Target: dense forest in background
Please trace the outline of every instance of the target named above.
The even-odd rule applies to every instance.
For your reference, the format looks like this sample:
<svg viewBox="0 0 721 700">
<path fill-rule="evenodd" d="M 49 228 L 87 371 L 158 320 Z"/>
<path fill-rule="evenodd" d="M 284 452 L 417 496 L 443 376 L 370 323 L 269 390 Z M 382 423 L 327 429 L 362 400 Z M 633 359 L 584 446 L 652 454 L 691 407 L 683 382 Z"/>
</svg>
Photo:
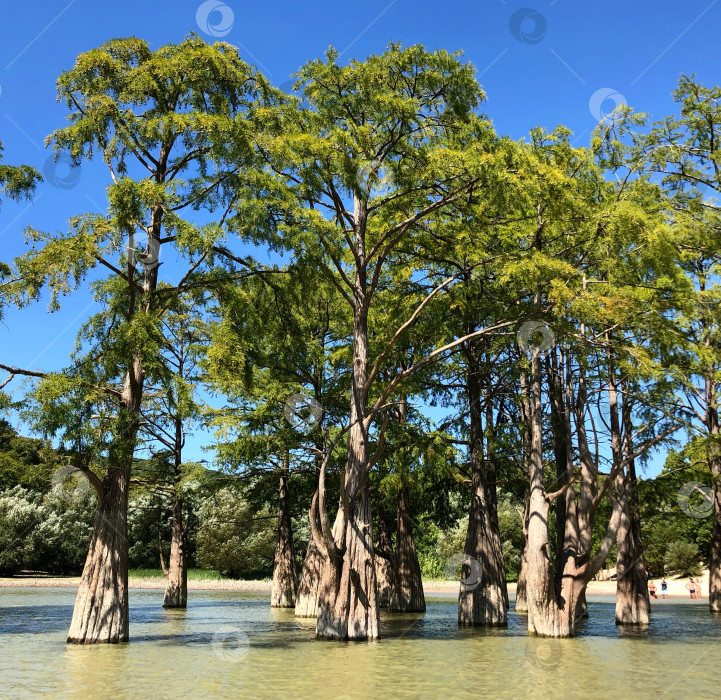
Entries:
<svg viewBox="0 0 721 700">
<path fill-rule="evenodd" d="M 46 441 L 19 436 L 7 421 L 0 422 L 0 575 L 15 575 L 22 572 L 80 575 L 89 545 L 97 503 L 94 492 L 75 477 L 53 483 L 53 477 L 67 460 Z M 277 499 L 275 479 L 269 473 L 251 480 L 225 475 L 198 465 L 187 465 L 189 476 L 183 485 L 188 563 L 189 568 L 213 569 L 224 576 L 244 579 L 271 578 L 277 535 Z M 672 450 L 659 477 L 638 483 L 647 566 L 654 575 L 698 573 L 699 565 L 708 560 L 711 537 L 711 519 L 689 517 L 678 505 L 678 491 L 690 480 L 708 482 L 711 476 L 705 468 L 694 467 L 683 452 Z M 424 578 L 457 579 L 464 546 L 468 520 L 469 485 L 449 469 L 445 479 L 421 485 L 411 493 L 411 507 L 418 558 Z M 145 464 L 139 460 L 134 467 L 139 482 L 132 487 L 129 508 L 129 565 L 131 569 L 162 569 L 170 555 L 172 500 L 168 491 L 141 483 Z M 523 496 L 502 490 L 499 500 L 499 525 L 508 580 L 517 579 L 523 541 L 522 522 Z M 310 533 L 305 505 L 313 486 L 312 479 L 303 474 L 293 474 L 290 483 L 297 568 L 301 568 Z M 691 545 L 690 553 L 666 557 L 676 542 Z M 390 532 L 396 514 L 393 510 L 385 511 Z M 615 548 L 605 563 L 615 568 Z M 603 534 L 598 526 L 595 536 Z"/>
</svg>

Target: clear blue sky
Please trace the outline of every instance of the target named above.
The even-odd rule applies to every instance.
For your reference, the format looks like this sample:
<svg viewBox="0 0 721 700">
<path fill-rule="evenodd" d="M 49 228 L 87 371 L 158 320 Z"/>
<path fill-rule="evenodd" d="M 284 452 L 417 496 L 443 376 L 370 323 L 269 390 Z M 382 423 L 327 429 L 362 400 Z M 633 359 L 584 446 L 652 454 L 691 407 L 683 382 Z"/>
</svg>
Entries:
<svg viewBox="0 0 721 700">
<path fill-rule="evenodd" d="M 256 64 L 276 85 L 281 86 L 298 67 L 334 45 L 346 60 L 381 52 L 390 41 L 463 51 L 476 68 L 487 97 L 485 108 L 499 132 L 519 139 L 535 126 L 567 125 L 576 133 L 577 145 L 586 145 L 597 119 L 621 100 L 657 119 L 674 110 L 671 93 L 681 73 L 696 73 L 702 83 L 721 83 L 721 0 L 674 2 L 670 0 L 607 0 L 597 3 L 566 0 L 488 0 L 437 3 L 429 0 L 367 0 L 362 3 L 327 0 L 298 2 L 234 0 L 201 3 L 194 0 L 170 0 L 106 2 L 99 0 L 28 0 L 3 3 L 0 13 L 0 135 L 7 163 L 30 163 L 48 176 L 32 204 L 4 202 L 0 211 L 0 259 L 9 260 L 25 251 L 22 232 L 27 225 L 46 230 L 63 230 L 69 215 L 104 207 L 107 173 L 101 166 L 87 165 L 72 174 L 62 166 L 44 169 L 49 154 L 42 145 L 46 136 L 64 123 L 66 107 L 56 102 L 55 81 L 61 71 L 71 68 L 77 55 L 112 38 L 136 35 L 156 46 L 181 40 L 191 32 L 237 45 L 245 61 Z M 78 327 L 93 309 L 88 293 L 81 291 L 64 300 L 62 311 L 49 316 L 43 303 L 21 312 L 9 310 L 0 329 L 0 362 L 47 370 L 65 365 Z M 187 457 L 201 458 L 199 438 L 195 440 Z"/>
</svg>

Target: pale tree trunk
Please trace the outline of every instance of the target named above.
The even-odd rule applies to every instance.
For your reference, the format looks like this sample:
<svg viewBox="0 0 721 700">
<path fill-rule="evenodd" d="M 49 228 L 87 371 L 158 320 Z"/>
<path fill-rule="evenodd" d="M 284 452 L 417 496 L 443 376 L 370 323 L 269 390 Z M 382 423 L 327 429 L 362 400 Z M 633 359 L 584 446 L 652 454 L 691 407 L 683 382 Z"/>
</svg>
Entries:
<svg viewBox="0 0 721 700">
<path fill-rule="evenodd" d="M 187 604 L 187 563 L 185 550 L 183 516 L 183 500 L 181 494 L 174 495 L 172 521 L 171 544 L 169 567 L 163 603 L 163 607 L 170 608 L 185 608 Z"/>
<path fill-rule="evenodd" d="M 527 582 L 526 578 L 527 570 L 526 557 L 527 553 L 528 531 L 529 496 L 527 494 L 524 500 L 524 504 L 522 528 L 522 549 L 516 587 L 515 611 L 518 613 L 527 613 L 528 609 L 527 598 Z"/>
<path fill-rule="evenodd" d="M 163 603 L 163 607 L 170 608 L 185 608 L 187 604 L 187 562 L 185 548 L 185 536 L 183 520 L 183 502 L 181 486 L 183 433 L 182 426 L 182 420 L 176 417 L 175 422 L 174 488 L 171 533 L 170 567 L 168 572 Z"/>
<path fill-rule="evenodd" d="M 123 407 L 117 418 L 117 432 L 109 453 L 109 464 L 105 472 L 90 544 L 77 595 L 67 641 L 71 643 L 116 643 L 128 641 L 129 635 L 128 600 L 128 553 L 127 516 L 130 474 L 138 424 L 138 413 L 142 392 L 142 374 L 140 362 L 136 361 L 131 372 L 126 375 L 122 398 Z"/>
<path fill-rule="evenodd" d="M 289 453 L 285 451 L 282 459 L 283 463 L 279 479 L 279 494 L 278 535 L 275 553 L 271 597 L 271 607 L 295 607 L 298 584 L 298 579 L 296 570 L 288 489 L 289 465 Z"/>
<path fill-rule="evenodd" d="M 356 227 L 356 275 L 354 289 L 353 376 L 349 423 L 347 457 L 340 505 L 333 533 L 329 529 L 325 499 L 325 486 L 323 469 L 319 489 L 319 511 L 328 558 L 324 567 L 319 588 L 317 634 L 319 638 L 362 640 L 378 638 L 380 633 L 380 620 L 377 596 L 372 528 L 372 518 L 368 479 L 369 462 L 368 447 L 368 426 L 365 421 L 368 405 L 368 312 L 366 295 L 365 225 Z M 355 208 L 359 221 L 365 222 L 365 205 L 355 197 Z"/>
<path fill-rule="evenodd" d="M 379 503 L 378 514 L 379 528 L 378 543 L 375 549 L 375 563 L 377 586 L 377 605 L 382 608 L 389 608 L 391 599 L 391 592 L 394 582 L 395 556 L 393 550 L 392 542 L 386 519 L 386 513 Z"/>
<path fill-rule="evenodd" d="M 503 626 L 507 624 L 507 596 L 504 565 L 497 516 L 496 468 L 491 435 L 493 430 L 490 388 L 486 396 L 486 428 L 488 448 L 487 459 L 484 459 L 480 381 L 473 347 L 468 355 L 469 368 L 467 382 L 470 411 L 471 468 L 472 472 L 471 499 L 468 528 L 464 553 L 465 559 L 460 586 L 458 604 L 458 623 L 462 626 Z"/>
<path fill-rule="evenodd" d="M 630 459 L 624 475 L 619 475 L 619 486 L 625 489 L 627 502 L 622 514 L 617 536 L 617 586 L 615 619 L 617 625 L 648 625 L 650 620 L 650 602 L 645 561 L 641 536 L 641 528 L 636 475 L 634 459 Z M 622 412 L 624 427 L 624 458 L 629 459 L 633 452 L 630 402 L 627 387 L 623 402 Z"/>
<path fill-rule="evenodd" d="M 318 493 L 316 484 L 316 488 L 309 511 L 309 520 L 311 527 L 311 533 L 302 569 L 296 597 L 295 616 L 304 618 L 317 616 L 318 589 L 323 567 L 325 563 L 326 555 L 320 542 L 321 538 L 319 533 L 321 527 L 318 515 Z"/>
<path fill-rule="evenodd" d="M 394 568 L 389 607 L 392 612 L 425 612 L 426 606 L 419 563 L 413 537 L 408 488 L 402 487 L 398 490 L 397 507 L 397 525 L 396 546 L 394 558 Z"/>
</svg>

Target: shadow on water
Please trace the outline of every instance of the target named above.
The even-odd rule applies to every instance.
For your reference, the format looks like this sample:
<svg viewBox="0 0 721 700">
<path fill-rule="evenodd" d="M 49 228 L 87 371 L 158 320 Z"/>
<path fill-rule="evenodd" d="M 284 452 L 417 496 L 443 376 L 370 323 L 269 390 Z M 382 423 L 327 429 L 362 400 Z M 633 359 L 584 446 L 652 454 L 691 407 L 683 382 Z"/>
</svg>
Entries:
<svg viewBox="0 0 721 700">
<path fill-rule="evenodd" d="M 68 630 L 73 610 L 73 605 L 30 605 L 28 606 L 13 606 L 0 608 L 0 635 L 19 634 L 38 634 Z"/>
</svg>

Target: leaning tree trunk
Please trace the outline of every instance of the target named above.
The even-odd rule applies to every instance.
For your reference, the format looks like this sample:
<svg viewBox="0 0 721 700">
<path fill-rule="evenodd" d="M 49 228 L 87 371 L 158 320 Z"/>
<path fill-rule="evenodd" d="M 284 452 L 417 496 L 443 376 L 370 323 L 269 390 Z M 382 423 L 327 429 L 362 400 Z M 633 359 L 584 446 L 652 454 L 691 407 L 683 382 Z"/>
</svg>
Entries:
<svg viewBox="0 0 721 700">
<path fill-rule="evenodd" d="M 128 641 L 129 635 L 128 600 L 128 553 L 127 516 L 130 474 L 138 426 L 138 413 L 142 392 L 142 380 L 137 381 L 136 377 L 143 377 L 137 359 L 131 372 L 127 373 L 121 398 L 123 406 L 117 418 L 117 432 L 109 453 L 109 463 L 104 476 L 92 536 L 77 595 L 67 641 L 71 643 L 116 643 Z"/>
<path fill-rule="evenodd" d="M 183 501 L 181 488 L 183 432 L 182 419 L 175 417 L 174 487 L 173 510 L 172 516 L 171 535 L 170 568 L 167 576 L 163 607 L 172 608 L 185 608 L 187 604 L 187 562 L 185 548 L 185 537 L 183 521 Z"/>
<path fill-rule="evenodd" d="M 617 586 L 615 619 L 617 625 L 648 625 L 650 620 L 650 601 L 648 587 L 648 580 L 641 536 L 641 528 L 635 462 L 630 457 L 633 453 L 631 415 L 628 389 L 624 393 L 622 413 L 624 426 L 624 457 L 630 460 L 626 469 L 626 474 L 619 480 L 626 493 L 626 506 L 623 510 L 617 536 Z"/>
<path fill-rule="evenodd" d="M 319 542 L 319 536 L 313 536 L 313 531 L 318 532 L 321 526 L 318 517 L 318 493 L 317 486 L 309 511 L 309 520 L 311 524 L 311 534 L 302 568 L 296 597 L 295 616 L 304 618 L 317 616 L 318 591 L 321 575 L 325 562 L 326 556 Z"/>
<path fill-rule="evenodd" d="M 378 544 L 375 550 L 375 565 L 377 585 L 377 605 L 382 608 L 386 608 L 390 606 L 392 588 L 394 584 L 395 556 L 393 550 L 392 542 L 386 519 L 386 513 L 379 503 L 378 513 L 379 531 Z"/>
<path fill-rule="evenodd" d="M 271 607 L 295 607 L 298 584 L 298 579 L 296 570 L 288 489 L 289 457 L 287 450 L 283 456 L 283 465 L 279 479 L 279 496 L 278 535 L 275 553 L 271 597 Z"/>
<path fill-rule="evenodd" d="M 413 537 L 408 488 L 404 486 L 398 490 L 397 505 L 397 538 L 394 559 L 393 584 L 390 597 L 390 612 L 425 612 L 426 606 L 419 563 Z"/>
<path fill-rule="evenodd" d="M 473 350 L 469 355 L 469 369 L 467 382 L 470 407 L 470 427 L 472 480 L 468 530 L 465 544 L 463 569 L 458 598 L 458 623 L 462 626 L 503 626 L 507 624 L 507 597 L 504 566 L 497 515 L 496 470 L 492 446 L 492 409 L 490 393 L 486 396 L 488 457 L 484 460 L 483 445 L 483 434 L 480 384 Z"/>
</svg>

